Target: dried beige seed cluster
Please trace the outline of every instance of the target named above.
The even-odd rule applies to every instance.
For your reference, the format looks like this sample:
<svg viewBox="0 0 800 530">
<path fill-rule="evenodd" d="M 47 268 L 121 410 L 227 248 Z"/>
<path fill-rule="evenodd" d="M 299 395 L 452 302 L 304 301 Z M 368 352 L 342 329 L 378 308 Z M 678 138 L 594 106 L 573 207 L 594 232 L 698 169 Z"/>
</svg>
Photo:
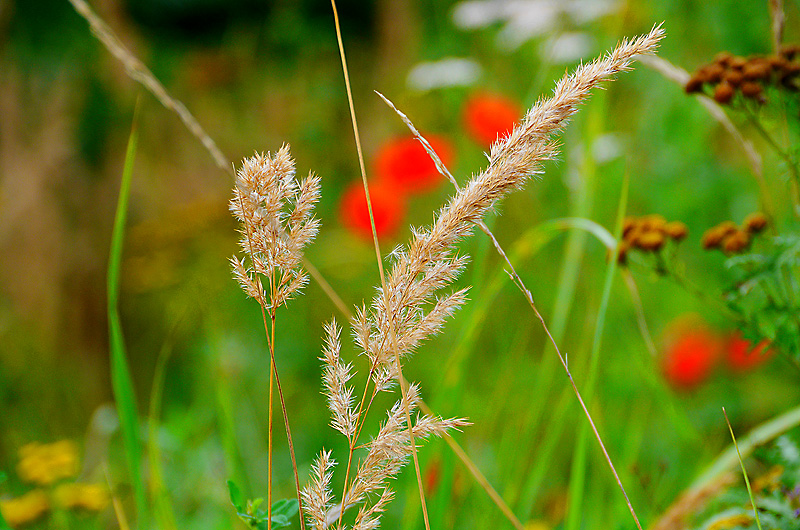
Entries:
<svg viewBox="0 0 800 530">
<path fill-rule="evenodd" d="M 238 172 L 233 197 L 230 202 L 230 209 L 241 224 L 241 234 L 240 245 L 249 262 L 234 257 L 230 259 L 235 277 L 247 295 L 257 300 L 263 307 L 273 309 L 285 303 L 307 283 L 308 279 L 301 266 L 303 248 L 318 234 L 319 222 L 312 214 L 320 192 L 320 179 L 312 173 L 300 183 L 295 179 L 295 164 L 289 153 L 289 145 L 283 145 L 274 156 L 259 154 L 244 160 L 241 168 Z M 262 280 L 268 283 L 269 294 L 267 297 Z"/>
</svg>

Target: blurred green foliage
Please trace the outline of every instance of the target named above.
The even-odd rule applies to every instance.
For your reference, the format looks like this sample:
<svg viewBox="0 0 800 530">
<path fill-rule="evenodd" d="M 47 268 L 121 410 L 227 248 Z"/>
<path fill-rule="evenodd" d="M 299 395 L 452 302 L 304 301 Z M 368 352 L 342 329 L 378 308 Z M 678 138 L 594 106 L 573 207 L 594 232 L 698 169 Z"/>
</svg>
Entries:
<svg viewBox="0 0 800 530">
<path fill-rule="evenodd" d="M 12 475 L 17 448 L 29 441 L 75 438 L 85 447 L 88 473 L 102 474 L 105 462 L 125 510 L 134 512 L 119 433 L 101 421 L 111 396 L 103 282 L 125 145 L 139 89 L 100 45 L 65 0 L 12 1 L 0 6 L 0 220 L 0 337 L 0 468 Z M 180 528 L 234 528 L 240 524 L 228 502 L 227 478 L 246 491 L 266 491 L 266 418 L 268 359 L 260 312 L 231 279 L 226 259 L 236 251 L 236 228 L 225 207 L 232 183 L 175 117 L 145 93 L 121 274 L 120 309 L 140 412 L 160 390 L 161 408 L 147 443 L 159 445 L 163 486 Z M 538 248 L 527 233 L 548 220 L 580 215 L 612 231 L 623 178 L 631 176 L 628 210 L 634 216 L 655 213 L 687 223 L 690 235 L 674 257 L 689 278 L 715 298 L 731 285 L 724 256 L 700 251 L 700 233 L 722 220 L 742 217 L 759 207 L 758 186 L 737 143 L 679 86 L 639 64 L 587 104 L 562 137 L 563 155 L 541 178 L 501 205 L 489 224 L 507 249 L 548 323 L 559 314 L 560 342 L 581 389 L 585 385 L 607 262 L 605 246 L 574 231 Z M 94 5 L 136 54 L 195 115 L 232 161 L 290 142 L 301 174 L 311 169 L 323 176 L 322 233 L 307 255 L 350 306 L 372 296 L 379 282 L 373 249 L 342 226 L 337 200 L 359 175 L 329 3 L 321 1 L 132 0 Z M 485 238 L 479 233 L 461 246 L 473 261 L 457 286 L 472 285 L 471 302 L 408 365 L 405 376 L 422 383 L 423 396 L 438 414 L 467 416 L 475 424 L 456 437 L 521 519 L 558 524 L 566 510 L 574 441 L 584 420 L 542 332 Z M 499 91 L 529 106 L 574 64 L 553 64 L 540 51 L 554 29 L 509 51 L 495 45 L 503 24 L 466 32 L 452 24 L 453 1 L 351 1 L 338 3 L 368 166 L 381 143 L 407 130 L 371 91 L 382 91 L 423 130 L 450 136 L 458 153 L 452 171 L 461 182 L 485 165 L 484 149 L 465 136 L 460 118 L 465 98 L 478 88 Z M 738 434 L 770 418 L 800 400 L 797 373 L 784 357 L 743 376 L 721 370 L 690 394 L 673 391 L 661 376 L 660 359 L 647 352 L 627 287 L 618 279 L 612 284 L 592 411 L 642 521 L 652 524 L 729 440 L 718 407 L 725 405 Z M 620 3 L 612 14 L 567 29 L 592 36 L 591 57 L 664 19 L 667 36 L 659 54 L 690 71 L 723 50 L 745 55 L 770 51 L 768 2 L 668 0 Z M 320 447 L 342 450 L 319 391 L 321 327 L 337 310 L 314 283 L 288 308 L 279 310 L 276 352 L 303 480 Z M 420 454 L 435 528 L 510 527 L 441 441 L 427 444 Z M 660 348 L 662 331 L 679 316 L 693 311 L 721 331 L 735 327 L 727 315 L 638 265 L 633 271 L 648 326 Z M 632 528 L 630 517 L 600 452 L 588 445 L 583 528 Z M 415 63 L 449 56 L 473 58 L 483 70 L 475 85 L 418 92 L 406 87 L 406 74 Z M 384 524 L 388 527 L 422 528 L 414 474 L 406 470 Z M 742 119 L 732 116 L 764 156 L 765 174 L 773 197 L 786 197 L 781 164 Z M 440 188 L 411 202 L 407 223 L 424 226 L 451 192 L 445 182 Z M 275 487 L 278 497 L 293 496 L 293 479 L 284 439 L 276 436 Z M 787 42 L 798 42 L 799 2 L 787 1 Z M 781 205 L 775 216 L 781 234 L 797 230 L 789 206 Z M 598 157 L 603 138 L 617 141 L 619 157 Z M 162 388 L 153 388 L 159 355 L 167 346 Z M 13 479 L 0 485 L 0 497 L 21 492 Z M 798 338 L 788 330 L 771 338 L 790 346 Z M 408 237 L 407 230 L 382 245 L 385 252 Z M 751 337 L 768 335 L 760 324 Z M 379 414 L 364 432 L 374 432 Z M 363 371 L 365 359 L 352 360 Z"/>
</svg>

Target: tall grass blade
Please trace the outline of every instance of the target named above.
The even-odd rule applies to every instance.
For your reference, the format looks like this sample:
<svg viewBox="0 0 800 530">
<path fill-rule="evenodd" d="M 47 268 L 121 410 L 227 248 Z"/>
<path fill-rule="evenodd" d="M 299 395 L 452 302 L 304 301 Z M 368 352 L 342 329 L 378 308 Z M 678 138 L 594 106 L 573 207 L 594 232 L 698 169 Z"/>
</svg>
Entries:
<svg viewBox="0 0 800 530">
<path fill-rule="evenodd" d="M 139 422 L 135 393 L 128 363 L 122 327 L 118 310 L 119 284 L 125 224 L 127 216 L 130 187 L 138 139 L 137 123 L 139 107 L 137 103 L 125 158 L 115 219 L 112 234 L 107 277 L 108 314 L 111 360 L 110 358 L 112 386 L 117 407 L 131 482 L 133 488 L 138 518 L 140 525 L 146 520 L 147 509 L 145 484 L 142 477 L 141 466 L 142 451 L 140 443 Z"/>
<path fill-rule="evenodd" d="M 758 510 L 751 487 L 749 480 L 737 442 L 730 422 L 724 407 L 722 407 L 723 414 L 732 437 L 733 443 L 744 478 L 748 493 L 755 516 L 756 522 L 759 530 L 762 530 L 762 527 Z"/>
<path fill-rule="evenodd" d="M 159 527 L 164 530 L 177 530 L 177 524 L 163 479 L 162 461 L 158 434 L 162 400 L 167 364 L 173 350 L 172 339 L 168 338 L 164 343 L 157 359 L 153 379 L 148 416 L 148 433 L 147 442 L 150 477 L 149 485 L 150 489 L 150 496 L 154 512 L 154 517 Z"/>
</svg>

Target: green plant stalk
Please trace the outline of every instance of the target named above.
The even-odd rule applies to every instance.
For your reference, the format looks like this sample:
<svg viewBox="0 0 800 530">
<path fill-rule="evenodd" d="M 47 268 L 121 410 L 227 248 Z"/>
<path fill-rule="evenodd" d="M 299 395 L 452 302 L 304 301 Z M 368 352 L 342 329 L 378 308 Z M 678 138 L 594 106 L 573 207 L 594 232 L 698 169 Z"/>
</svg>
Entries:
<svg viewBox="0 0 800 530">
<path fill-rule="evenodd" d="M 759 530 L 762 530 L 759 513 L 757 507 L 746 470 L 743 461 L 741 454 L 739 451 L 735 436 L 730 422 L 724 407 L 722 407 L 723 414 L 732 437 L 734 447 L 736 451 L 739 462 L 744 478 L 748 493 L 755 516 L 756 522 Z"/>
<path fill-rule="evenodd" d="M 768 421 L 751 430 L 744 438 L 740 437 L 736 447 L 732 444 L 716 458 L 692 484 L 688 490 L 699 490 L 705 487 L 723 473 L 732 469 L 741 456 L 747 457 L 757 446 L 762 445 L 779 436 L 790 429 L 800 425 L 800 405 L 789 410 L 783 414 Z"/>
<path fill-rule="evenodd" d="M 797 161 L 792 158 L 785 150 L 780 147 L 772 136 L 764 128 L 756 116 L 752 112 L 748 112 L 749 121 L 760 135 L 780 158 L 787 164 L 787 168 L 792 176 L 792 198 L 795 208 L 795 215 L 800 214 L 800 171 L 798 167 Z"/>
<path fill-rule="evenodd" d="M 583 495 L 585 484 L 587 449 L 589 434 L 589 427 L 588 423 L 582 423 L 579 432 L 577 442 L 574 449 L 569 486 L 569 506 L 565 529 L 570 530 L 577 530 L 580 526 L 582 514 Z M 602 296 L 596 319 L 587 381 L 584 390 L 585 401 L 589 407 L 593 399 L 599 371 L 599 356 L 604 326 L 612 288 L 617 269 L 616 253 L 612 251 L 606 273 Z M 629 184 L 629 176 L 626 172 L 621 191 L 615 226 L 615 234 L 619 239 L 626 210 Z"/>
<path fill-rule="evenodd" d="M 138 520 L 141 527 L 145 527 L 147 518 L 146 488 L 142 477 L 141 466 L 142 452 L 140 442 L 139 421 L 135 393 L 128 363 L 122 327 L 118 309 L 120 274 L 124 233 L 135 154 L 137 149 L 138 135 L 137 125 L 139 106 L 137 102 L 126 152 L 115 218 L 112 233 L 107 276 L 108 315 L 111 357 L 110 361 L 112 387 L 118 411 L 126 456 L 137 509 Z"/>
<path fill-rule="evenodd" d="M 166 366 L 172 352 L 172 344 L 169 340 L 164 342 L 156 362 L 150 400 L 148 426 L 148 458 L 150 469 L 150 497 L 153 504 L 155 518 L 159 527 L 164 530 L 176 530 L 177 528 L 175 516 L 169 501 L 167 492 L 164 487 L 160 447 L 158 437 L 159 420 L 166 372 Z"/>
</svg>

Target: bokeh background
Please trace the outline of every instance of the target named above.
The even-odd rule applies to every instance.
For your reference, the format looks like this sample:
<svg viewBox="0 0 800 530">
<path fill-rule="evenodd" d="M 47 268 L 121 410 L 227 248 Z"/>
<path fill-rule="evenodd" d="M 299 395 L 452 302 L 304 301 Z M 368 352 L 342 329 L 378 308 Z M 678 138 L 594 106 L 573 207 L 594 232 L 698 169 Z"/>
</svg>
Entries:
<svg viewBox="0 0 800 530">
<path fill-rule="evenodd" d="M 84 476 L 102 480 L 108 468 L 120 499 L 132 511 L 110 383 L 105 281 L 111 232 L 127 142 L 138 100 L 138 140 L 122 268 L 121 315 L 140 413 L 146 419 L 154 391 L 163 390 L 156 431 L 166 487 L 180 528 L 234 528 L 240 525 L 227 500 L 226 480 L 233 477 L 251 497 L 265 496 L 268 359 L 259 310 L 231 278 L 227 259 L 236 252 L 236 225 L 226 209 L 233 182 L 175 116 L 128 77 L 66 0 L 4 1 L 0 4 L 0 468 L 7 473 L 0 495 L 15 495 L 26 489 L 14 475 L 18 448 L 31 441 L 75 440 L 81 448 Z M 470 1 L 341 0 L 338 5 L 369 177 L 373 179 L 380 153 L 408 134 L 404 124 L 372 91 L 383 92 L 423 130 L 447 143 L 451 170 L 461 182 L 484 166 L 486 147 L 469 127 L 467 105 L 477 94 L 501 95 L 511 109 L 526 109 L 566 71 L 664 20 L 661 56 L 690 71 L 725 50 L 742 55 L 771 52 L 768 2 L 670 0 Z M 724 219 L 740 220 L 759 207 L 758 188 L 741 149 L 682 87 L 640 64 L 593 97 L 562 136 L 563 155 L 540 178 L 502 204 L 489 223 L 512 255 L 546 320 L 553 319 L 579 386 L 584 383 L 607 262 L 607 249 L 586 233 L 565 231 L 539 249 L 536 227 L 552 219 L 579 215 L 612 230 L 624 179 L 630 178 L 629 214 L 659 214 L 686 223 L 690 233 L 671 258 L 712 298 L 728 283 L 722 254 L 701 251 L 700 234 Z M 321 233 L 306 255 L 350 307 L 372 296 L 379 281 L 372 243 L 359 231 L 356 207 L 343 199 L 360 177 L 330 4 L 322 0 L 98 0 L 92 5 L 174 96 L 185 104 L 232 162 L 290 143 L 300 176 L 311 170 L 322 176 Z M 471 302 L 404 369 L 437 414 L 467 416 L 474 424 L 456 437 L 522 519 L 553 527 L 563 520 L 573 443 L 583 418 L 540 327 L 480 233 L 461 246 L 473 258 L 459 285 L 472 285 Z M 646 260 L 632 268 L 658 356 L 647 350 L 629 290 L 619 276 L 614 284 L 605 327 L 598 386 L 592 409 L 643 520 L 652 522 L 730 440 L 720 409 L 724 405 L 742 433 L 798 402 L 797 374 L 780 355 L 752 370 L 734 371 L 721 364 L 691 388 L 673 384 L 662 370 L 670 333 L 688 326 L 722 338 L 735 329 L 725 314 L 652 271 Z M 322 325 L 338 311 L 313 281 L 302 296 L 278 313 L 277 354 L 302 477 L 322 446 L 341 451 L 346 446 L 330 427 L 319 378 Z M 509 526 L 440 440 L 426 444 L 421 456 L 436 528 Z M 439 179 L 419 193 L 388 195 L 383 253 L 407 239 L 410 225 L 426 225 L 452 190 Z M 585 527 L 628 528 L 630 516 L 594 444 L 589 451 Z M 399 497 L 388 513 L 387 527 L 422 527 L 412 471 L 397 482 Z M 789 217 L 778 162 L 759 144 L 779 223 Z M 294 494 L 281 424 L 277 425 L 276 489 L 281 496 Z M 799 3 L 786 1 L 787 43 L 798 40 Z M 80 523 L 102 527 L 116 520 L 110 511 Z M 349 343 L 344 352 L 365 369 Z M 166 378 L 153 379 L 160 362 Z"/>
</svg>

